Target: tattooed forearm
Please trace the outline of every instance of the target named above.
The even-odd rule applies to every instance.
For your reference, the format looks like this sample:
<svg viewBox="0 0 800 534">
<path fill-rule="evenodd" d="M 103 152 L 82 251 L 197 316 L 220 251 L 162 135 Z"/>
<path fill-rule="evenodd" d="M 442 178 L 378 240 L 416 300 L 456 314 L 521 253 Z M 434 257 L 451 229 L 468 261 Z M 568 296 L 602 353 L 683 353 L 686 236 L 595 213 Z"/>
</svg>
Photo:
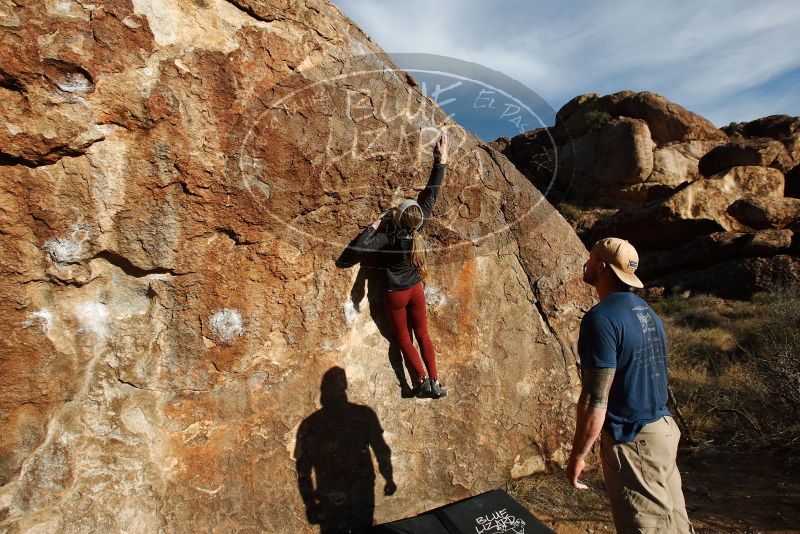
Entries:
<svg viewBox="0 0 800 534">
<path fill-rule="evenodd" d="M 579 400 L 580 403 L 594 408 L 603 408 L 607 407 L 609 393 L 615 373 L 615 368 L 585 368 L 582 373 L 582 389 Z"/>
</svg>

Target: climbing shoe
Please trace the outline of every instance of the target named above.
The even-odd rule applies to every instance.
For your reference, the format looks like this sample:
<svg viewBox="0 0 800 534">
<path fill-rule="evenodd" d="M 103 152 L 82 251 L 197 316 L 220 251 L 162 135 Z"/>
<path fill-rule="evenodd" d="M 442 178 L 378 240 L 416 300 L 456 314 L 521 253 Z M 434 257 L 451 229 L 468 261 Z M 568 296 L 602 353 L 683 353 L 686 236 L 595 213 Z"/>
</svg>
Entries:
<svg viewBox="0 0 800 534">
<path fill-rule="evenodd" d="M 412 391 L 414 396 L 423 398 L 426 397 L 431 397 L 432 393 L 431 384 L 430 378 L 426 376 L 422 380 Z"/>
<path fill-rule="evenodd" d="M 439 398 L 443 397 L 447 395 L 447 391 L 438 380 L 431 380 L 430 382 L 431 396 L 434 398 Z"/>
</svg>

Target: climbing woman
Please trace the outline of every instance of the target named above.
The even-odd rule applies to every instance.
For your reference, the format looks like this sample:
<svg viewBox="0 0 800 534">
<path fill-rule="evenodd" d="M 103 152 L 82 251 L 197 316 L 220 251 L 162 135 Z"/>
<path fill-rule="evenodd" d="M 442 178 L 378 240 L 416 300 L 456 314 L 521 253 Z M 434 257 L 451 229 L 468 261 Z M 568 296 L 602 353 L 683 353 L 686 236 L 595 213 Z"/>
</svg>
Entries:
<svg viewBox="0 0 800 534">
<path fill-rule="evenodd" d="M 434 348 L 428 333 L 423 282 L 427 274 L 426 263 L 426 246 L 422 233 L 428 221 L 445 174 L 449 144 L 448 137 L 444 133 L 436 144 L 434 150 L 434 164 L 427 186 L 419 195 L 417 200 L 407 199 L 375 221 L 363 231 L 354 244 L 356 249 L 378 251 L 378 266 L 386 273 L 387 283 L 384 296 L 386 312 L 397 341 L 408 365 L 417 377 L 417 383 L 412 392 L 413 396 L 439 398 L 448 394 L 440 382 L 437 370 Z M 422 361 L 412 341 L 407 320 L 408 316 L 422 354 Z"/>
</svg>

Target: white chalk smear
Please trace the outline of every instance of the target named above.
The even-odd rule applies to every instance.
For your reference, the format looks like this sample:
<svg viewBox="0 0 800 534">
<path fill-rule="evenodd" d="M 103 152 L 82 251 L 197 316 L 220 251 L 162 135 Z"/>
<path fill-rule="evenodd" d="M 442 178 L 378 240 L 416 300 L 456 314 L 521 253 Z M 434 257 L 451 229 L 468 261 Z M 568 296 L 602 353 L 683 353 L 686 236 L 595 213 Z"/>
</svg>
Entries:
<svg viewBox="0 0 800 534">
<path fill-rule="evenodd" d="M 225 308 L 216 312 L 210 319 L 210 326 L 212 330 L 218 337 L 224 341 L 228 341 L 234 337 L 242 335 L 244 332 L 243 322 L 240 312 L 234 309 Z"/>
<path fill-rule="evenodd" d="M 446 301 L 446 297 L 439 288 L 431 284 L 426 284 L 424 290 L 425 295 L 427 304 L 432 307 L 437 307 L 443 305 Z"/>
<path fill-rule="evenodd" d="M 53 315 L 49 310 L 42 308 L 29 314 L 26 320 L 22 325 L 22 328 L 28 328 L 39 322 L 41 323 L 43 332 L 45 335 L 49 335 L 53 325 Z"/>
<path fill-rule="evenodd" d="M 91 229 L 89 226 L 82 224 L 75 224 L 69 237 L 58 237 L 52 238 L 45 242 L 43 246 L 44 250 L 49 253 L 52 259 L 59 263 L 75 263 L 81 260 L 84 250 L 84 242 L 88 240 Z"/>
<path fill-rule="evenodd" d="M 67 238 L 60 238 L 56 237 L 49 240 L 44 244 L 44 248 L 50 255 L 53 260 L 59 263 L 75 263 L 80 259 L 82 248 L 79 243 L 75 243 Z"/>
<path fill-rule="evenodd" d="M 63 91 L 74 93 L 90 93 L 93 89 L 93 84 L 86 76 L 79 72 L 65 72 L 56 82 L 57 87 Z"/>
<path fill-rule="evenodd" d="M 353 325 L 357 319 L 359 313 L 354 304 L 349 298 L 344 305 L 344 315 L 346 323 L 349 327 Z"/>
<path fill-rule="evenodd" d="M 83 333 L 88 332 L 94 333 L 103 340 L 107 337 L 109 312 L 107 307 L 103 302 L 90 301 L 79 304 L 75 309 L 75 314 L 81 326 L 79 332 Z"/>
<path fill-rule="evenodd" d="M 195 489 L 199 491 L 210 495 L 214 495 L 220 491 L 224 486 L 225 485 L 219 485 L 218 487 L 212 490 L 213 489 L 207 489 L 199 487 L 195 487 Z"/>
</svg>

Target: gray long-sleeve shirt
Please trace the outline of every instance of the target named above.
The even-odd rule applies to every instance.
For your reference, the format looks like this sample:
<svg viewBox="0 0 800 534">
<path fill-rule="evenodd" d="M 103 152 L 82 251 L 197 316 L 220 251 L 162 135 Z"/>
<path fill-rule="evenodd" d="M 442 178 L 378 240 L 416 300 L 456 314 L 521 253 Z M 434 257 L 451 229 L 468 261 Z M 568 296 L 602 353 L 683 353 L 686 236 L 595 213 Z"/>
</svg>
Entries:
<svg viewBox="0 0 800 534">
<path fill-rule="evenodd" d="M 372 250 L 378 252 L 378 266 L 386 272 L 387 278 L 387 288 L 393 291 L 406 289 L 418 283 L 421 279 L 418 269 L 411 263 L 412 233 L 394 226 L 391 221 L 381 223 L 377 231 L 370 225 L 360 234 L 353 246 L 358 250 Z M 446 165 L 436 162 L 433 167 L 428 183 L 425 188 L 419 195 L 417 201 L 423 211 L 423 222 L 418 231 L 425 229 L 444 178 Z"/>
</svg>

